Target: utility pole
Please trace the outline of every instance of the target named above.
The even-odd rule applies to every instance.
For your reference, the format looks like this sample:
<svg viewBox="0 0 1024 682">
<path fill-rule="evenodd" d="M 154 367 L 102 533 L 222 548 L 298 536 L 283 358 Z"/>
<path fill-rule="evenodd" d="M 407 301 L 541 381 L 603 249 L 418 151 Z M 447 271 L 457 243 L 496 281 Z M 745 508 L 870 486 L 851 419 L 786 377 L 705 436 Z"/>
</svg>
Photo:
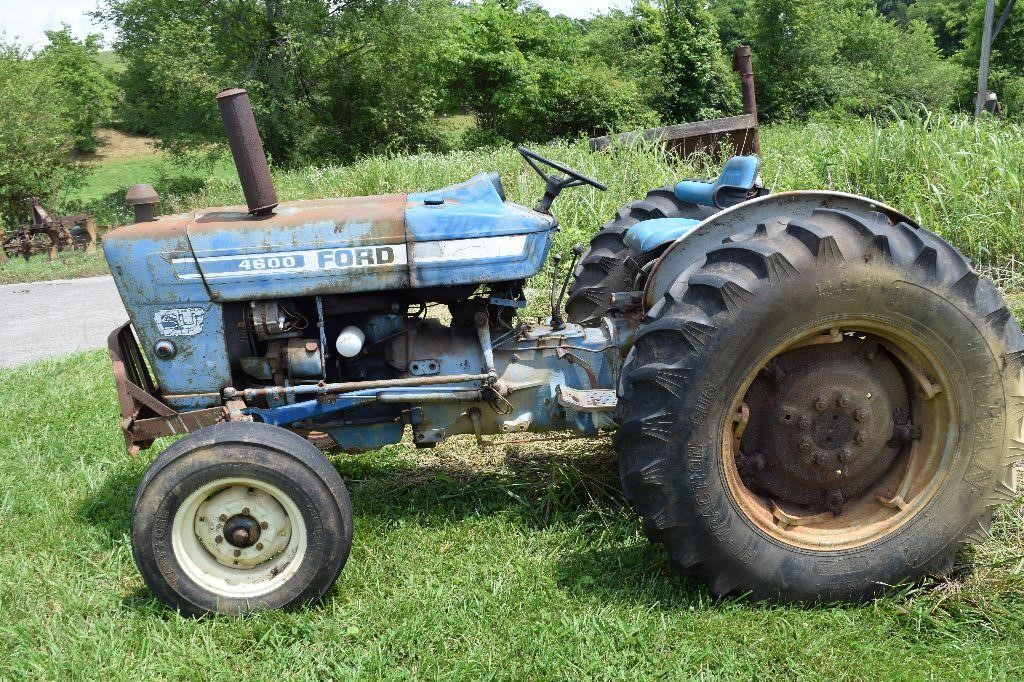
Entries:
<svg viewBox="0 0 1024 682">
<path fill-rule="evenodd" d="M 980 117 L 987 97 L 989 68 L 992 46 L 1008 19 L 1014 7 L 1016 0 L 1008 0 L 1006 5 L 997 23 L 993 26 L 995 11 L 995 0 L 986 0 L 986 4 L 981 51 L 981 58 L 979 71 L 978 86 L 975 105 L 975 117 Z"/>
<path fill-rule="evenodd" d="M 992 40 L 992 30 L 995 8 L 995 0 L 986 0 L 986 4 L 981 51 L 981 57 L 974 115 L 977 119 L 981 115 L 987 94 L 987 88 Z"/>
</svg>

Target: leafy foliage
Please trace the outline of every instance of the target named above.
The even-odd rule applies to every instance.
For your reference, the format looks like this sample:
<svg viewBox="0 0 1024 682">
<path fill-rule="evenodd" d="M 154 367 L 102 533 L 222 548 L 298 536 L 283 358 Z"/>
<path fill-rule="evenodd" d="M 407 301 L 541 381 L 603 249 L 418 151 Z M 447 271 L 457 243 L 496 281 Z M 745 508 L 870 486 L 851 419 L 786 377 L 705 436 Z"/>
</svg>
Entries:
<svg viewBox="0 0 1024 682">
<path fill-rule="evenodd" d="M 445 34 L 439 13 L 448 5 L 431 0 L 326 2 L 319 0 L 241 0 L 210 3 L 203 0 L 108 0 L 100 14 L 119 29 L 118 51 L 128 65 L 122 79 L 126 102 L 123 121 L 130 130 L 157 134 L 168 148 L 181 150 L 220 138 L 220 128 L 212 97 L 221 89 L 238 85 L 250 90 L 267 150 L 275 160 L 292 161 L 323 156 L 345 158 L 398 145 L 413 148 L 431 143 L 429 133 L 439 99 L 437 81 L 431 78 L 439 53 L 431 47 Z"/>
<path fill-rule="evenodd" d="M 731 75 L 723 56 L 716 20 L 702 0 L 666 0 L 663 11 L 664 35 L 661 52 L 662 73 L 664 78 L 661 96 L 663 103 L 660 108 L 667 121 L 678 122 L 714 118 L 735 110 L 739 104 L 737 80 Z"/>
<path fill-rule="evenodd" d="M 765 0 L 757 3 L 749 18 L 756 67 L 759 73 L 759 105 L 764 118 L 804 118 L 815 112 L 837 115 L 882 113 L 894 106 L 917 104 L 936 109 L 948 107 L 955 101 L 963 74 L 958 65 L 943 58 L 927 25 L 920 21 L 912 21 L 902 27 L 857 0 Z"/>
<path fill-rule="evenodd" d="M 117 92 L 117 88 L 98 59 L 102 44 L 100 35 L 92 34 L 81 40 L 72 37 L 69 25 L 64 24 L 61 30 L 45 32 L 49 43 L 34 57 L 40 64 L 51 71 L 55 89 L 50 95 L 63 105 L 65 118 L 69 121 L 72 130 L 75 151 L 90 152 L 96 150 L 95 131 L 97 127 L 108 122 L 111 115 Z"/>
<path fill-rule="evenodd" d="M 40 60 L 29 59 L 29 54 L 12 44 L 0 44 L 0 218 L 5 226 L 22 221 L 28 216 L 23 199 L 37 196 L 49 201 L 59 192 L 72 186 L 78 175 L 76 166 L 70 157 L 76 133 L 75 122 L 68 116 L 66 104 L 56 95 L 59 84 L 57 74 Z"/>
<path fill-rule="evenodd" d="M 481 4 L 469 7 L 463 15 L 456 52 L 453 85 L 456 101 L 476 113 L 481 128 L 495 137 L 514 142 L 539 141 L 585 133 L 590 134 L 656 123 L 657 115 L 645 103 L 636 81 L 626 78 L 615 66 L 584 59 L 584 39 L 579 25 L 564 18 L 551 18 L 541 9 L 528 5 L 522 8 L 492 0 L 486 0 Z"/>
</svg>

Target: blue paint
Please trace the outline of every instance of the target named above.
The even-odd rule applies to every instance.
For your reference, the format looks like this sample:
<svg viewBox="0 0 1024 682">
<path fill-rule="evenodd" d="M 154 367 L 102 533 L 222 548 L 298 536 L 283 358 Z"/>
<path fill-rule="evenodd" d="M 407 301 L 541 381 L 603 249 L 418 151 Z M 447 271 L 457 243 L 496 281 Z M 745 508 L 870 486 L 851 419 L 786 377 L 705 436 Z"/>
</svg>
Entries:
<svg viewBox="0 0 1024 682">
<path fill-rule="evenodd" d="M 356 426 L 324 426 L 325 430 L 335 441 L 342 451 L 351 453 L 364 452 L 376 449 L 400 441 L 404 432 L 404 424 L 400 423 L 389 422 L 374 424 L 363 424 Z"/>
<path fill-rule="evenodd" d="M 412 245 L 411 283 L 414 288 L 510 281 L 532 277 L 542 268 L 552 245 L 554 229 L 546 231 L 524 234 L 525 244 L 520 252 L 508 255 L 488 255 L 460 260 L 457 256 L 429 262 L 416 261 L 416 245 Z M 450 240 L 449 244 L 457 251 L 460 240 Z M 509 235 L 495 239 L 514 239 L 519 235 Z M 488 249 L 495 249 L 499 246 L 495 244 Z"/>
<path fill-rule="evenodd" d="M 681 200 L 697 205 L 722 208 L 739 203 L 746 198 L 747 193 L 753 188 L 760 165 L 760 159 L 755 156 L 734 156 L 727 161 L 719 177 L 712 183 L 694 180 L 688 180 L 678 183 L 675 188 L 675 195 Z"/>
<path fill-rule="evenodd" d="M 370 389 L 323 397 L 319 400 L 309 400 L 281 406 L 265 408 L 246 408 L 242 413 L 259 417 L 260 421 L 274 425 L 283 426 L 302 421 L 320 419 L 333 416 L 358 406 L 376 401 L 381 396 L 387 395 L 420 394 L 444 394 L 460 388 L 464 390 L 473 388 L 469 386 L 432 386 L 428 387 L 408 388 L 399 387 Z"/>
<path fill-rule="evenodd" d="M 465 182 L 430 192 L 409 194 L 406 212 L 406 228 L 410 242 L 417 242 L 524 234 L 550 231 L 557 226 L 557 220 L 552 216 L 536 212 L 521 206 L 503 201 L 487 174 L 480 174 Z M 426 202 L 436 202 L 444 200 L 439 204 L 431 204 Z"/>
<path fill-rule="evenodd" d="M 219 392 L 232 384 L 223 303 L 369 292 L 403 291 L 412 288 L 469 285 L 526 279 L 538 273 L 548 255 L 557 223 L 554 217 L 503 201 L 490 178 L 482 173 L 466 182 L 431 192 L 402 196 L 358 197 L 284 203 L 271 216 L 253 216 L 234 207 L 161 218 L 149 223 L 121 228 L 104 236 L 104 251 L 136 333 L 168 404 L 190 409 L 220 404 Z M 203 316 L 202 329 L 194 334 L 176 335 L 161 329 L 154 316 L 167 309 L 187 309 Z M 177 350 L 173 358 L 161 360 L 152 352 L 155 344 L 169 335 Z"/>
<path fill-rule="evenodd" d="M 169 216 L 155 223 L 161 229 L 126 227 L 108 233 L 103 240 L 104 253 L 142 349 L 163 392 L 170 395 L 166 402 L 179 409 L 199 409 L 220 404 L 219 391 L 231 384 L 230 362 L 225 345 L 222 308 L 211 300 L 200 279 L 184 277 L 198 274 L 194 263 L 187 260 L 190 253 L 185 228 L 192 216 Z M 202 330 L 194 335 L 164 335 L 158 325 L 155 317 L 159 311 L 196 308 L 202 311 Z M 155 344 L 163 338 L 172 341 L 176 348 L 176 355 L 167 361 L 157 358 L 153 351 Z"/>
<path fill-rule="evenodd" d="M 624 243 L 633 250 L 644 253 L 676 239 L 693 231 L 700 224 L 700 220 L 684 218 L 663 218 L 643 221 L 634 225 L 627 230 L 624 239 Z"/>
</svg>

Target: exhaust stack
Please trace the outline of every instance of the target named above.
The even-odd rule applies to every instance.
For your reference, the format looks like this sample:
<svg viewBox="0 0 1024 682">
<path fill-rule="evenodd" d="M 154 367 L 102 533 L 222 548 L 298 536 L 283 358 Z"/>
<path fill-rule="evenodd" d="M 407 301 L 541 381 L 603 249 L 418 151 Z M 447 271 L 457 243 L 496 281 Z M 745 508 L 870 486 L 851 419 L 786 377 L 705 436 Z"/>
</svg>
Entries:
<svg viewBox="0 0 1024 682">
<path fill-rule="evenodd" d="M 217 94 L 218 105 L 225 130 L 250 214 L 261 215 L 269 214 L 278 205 L 278 199 L 271 177 L 263 145 L 256 124 L 251 103 L 246 90 L 238 88 L 233 88 Z"/>
</svg>

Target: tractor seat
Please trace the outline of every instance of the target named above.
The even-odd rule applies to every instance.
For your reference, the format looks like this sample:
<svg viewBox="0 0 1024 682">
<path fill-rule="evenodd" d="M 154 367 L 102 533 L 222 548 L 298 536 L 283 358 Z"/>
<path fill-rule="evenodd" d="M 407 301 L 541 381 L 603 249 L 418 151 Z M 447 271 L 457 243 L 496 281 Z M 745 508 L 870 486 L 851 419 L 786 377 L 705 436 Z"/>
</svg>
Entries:
<svg viewBox="0 0 1024 682">
<path fill-rule="evenodd" d="M 761 160 L 756 156 L 734 156 L 727 161 L 719 177 L 713 183 L 699 180 L 686 180 L 678 183 L 675 187 L 675 193 L 678 199 L 694 204 L 722 209 L 741 203 L 749 198 L 755 189 Z"/>
<path fill-rule="evenodd" d="M 640 222 L 629 228 L 624 237 L 624 243 L 631 249 L 641 253 L 645 253 L 663 244 L 669 243 L 693 230 L 702 221 L 686 218 L 660 218 Z"/>
</svg>

